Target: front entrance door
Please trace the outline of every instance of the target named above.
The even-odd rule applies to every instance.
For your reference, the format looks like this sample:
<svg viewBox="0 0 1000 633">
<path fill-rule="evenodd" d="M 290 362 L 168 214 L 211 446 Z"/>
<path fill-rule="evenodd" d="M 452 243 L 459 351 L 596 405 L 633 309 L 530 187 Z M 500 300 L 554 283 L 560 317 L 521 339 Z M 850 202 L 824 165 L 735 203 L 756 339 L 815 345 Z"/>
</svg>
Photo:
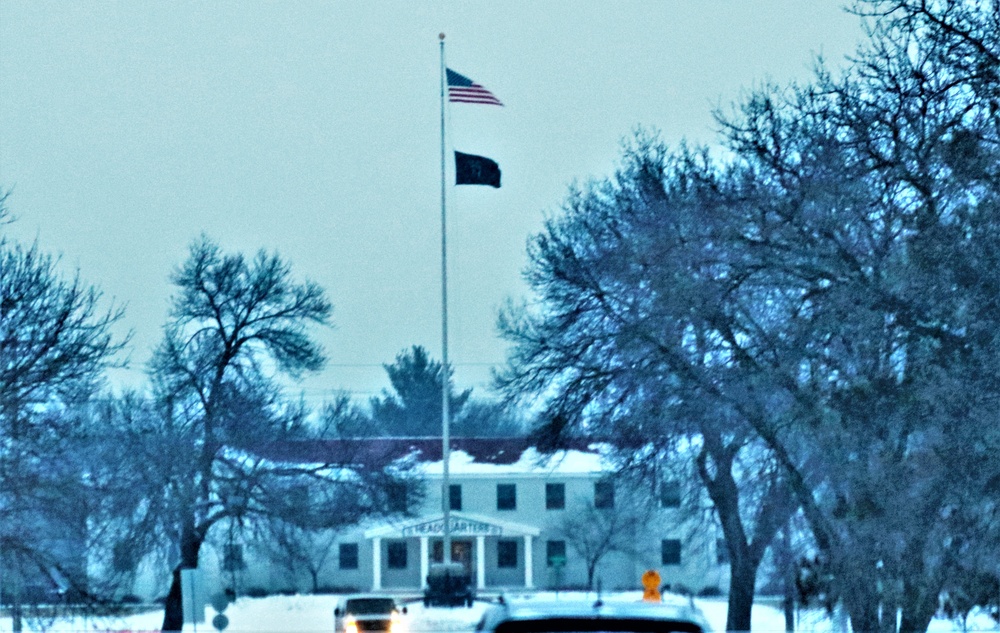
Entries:
<svg viewBox="0 0 1000 633">
<path fill-rule="evenodd" d="M 471 540 L 467 540 L 453 539 L 451 543 L 451 554 L 452 562 L 461 563 L 466 571 L 471 573 L 472 569 L 472 553 L 473 549 Z M 433 543 L 432 562 L 439 563 L 443 562 L 443 540 L 435 540 Z"/>
</svg>

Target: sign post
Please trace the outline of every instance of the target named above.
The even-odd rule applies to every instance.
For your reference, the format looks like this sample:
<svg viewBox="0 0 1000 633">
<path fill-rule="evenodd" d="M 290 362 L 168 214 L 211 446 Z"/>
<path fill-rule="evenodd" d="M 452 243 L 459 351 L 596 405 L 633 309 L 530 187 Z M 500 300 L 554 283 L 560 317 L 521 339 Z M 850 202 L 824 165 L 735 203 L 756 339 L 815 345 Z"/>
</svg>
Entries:
<svg viewBox="0 0 1000 633">
<path fill-rule="evenodd" d="M 183 623 L 195 625 L 192 630 L 197 631 L 196 624 L 205 622 L 205 608 L 207 600 L 205 593 L 203 576 L 200 569 L 196 568 L 181 569 L 181 578 L 183 614 Z"/>
</svg>

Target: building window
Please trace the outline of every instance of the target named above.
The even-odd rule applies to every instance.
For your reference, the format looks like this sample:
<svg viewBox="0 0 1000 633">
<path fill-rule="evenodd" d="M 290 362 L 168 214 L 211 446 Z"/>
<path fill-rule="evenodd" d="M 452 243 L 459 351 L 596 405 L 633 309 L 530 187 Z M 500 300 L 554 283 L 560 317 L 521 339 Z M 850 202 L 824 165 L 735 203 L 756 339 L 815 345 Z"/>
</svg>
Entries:
<svg viewBox="0 0 1000 633">
<path fill-rule="evenodd" d="M 311 507 L 309 489 L 303 486 L 296 486 L 288 489 L 283 493 L 286 501 L 289 507 L 301 509 L 308 509 Z M 245 499 L 242 504 L 245 506 Z"/>
<path fill-rule="evenodd" d="M 134 543 L 130 541 L 119 541 L 112 547 L 112 567 L 115 572 L 128 572 L 133 571 L 139 566 L 139 560 Z"/>
<path fill-rule="evenodd" d="M 681 565 L 681 541 L 677 539 L 666 539 L 661 541 L 661 564 L 666 565 Z"/>
<path fill-rule="evenodd" d="M 246 564 L 244 560 L 242 544 L 226 544 L 223 549 L 223 553 L 222 570 L 229 572 L 239 571 L 246 568 Z"/>
<path fill-rule="evenodd" d="M 608 481 L 594 482 L 594 507 L 600 509 L 609 509 L 614 507 L 614 486 L 612 482 Z"/>
<path fill-rule="evenodd" d="M 725 540 L 726 539 L 720 538 L 716 540 L 716 549 L 717 563 L 721 565 L 728 564 L 730 563 L 729 549 Z"/>
<path fill-rule="evenodd" d="M 386 492 L 387 496 L 387 508 L 389 512 L 405 513 L 408 509 L 407 488 L 404 483 L 392 483 L 388 485 Z"/>
<path fill-rule="evenodd" d="M 497 484 L 497 510 L 516 510 L 516 488 L 515 484 Z"/>
<path fill-rule="evenodd" d="M 660 485 L 660 506 L 663 508 L 679 508 L 681 505 L 681 490 L 679 482 L 675 481 L 663 481 Z"/>
<path fill-rule="evenodd" d="M 515 540 L 501 539 L 497 541 L 497 568 L 516 568 L 518 563 L 518 542 Z"/>
<path fill-rule="evenodd" d="M 358 569 L 358 558 L 359 548 L 357 543 L 343 543 L 339 545 L 339 568 L 345 570 Z"/>
<path fill-rule="evenodd" d="M 561 483 L 547 483 L 545 490 L 545 501 L 546 509 L 551 510 L 560 510 L 565 508 L 565 484 Z"/>
<path fill-rule="evenodd" d="M 449 487 L 449 503 L 450 510 L 458 511 L 462 510 L 462 490 L 460 484 L 451 484 Z"/>
<path fill-rule="evenodd" d="M 566 561 L 566 542 L 562 540 L 551 540 L 546 542 L 546 561 L 548 567 L 559 566 L 565 565 Z"/>
<path fill-rule="evenodd" d="M 387 566 L 391 569 L 403 569 L 407 568 L 407 545 L 405 541 L 391 542 L 387 543 Z"/>
</svg>

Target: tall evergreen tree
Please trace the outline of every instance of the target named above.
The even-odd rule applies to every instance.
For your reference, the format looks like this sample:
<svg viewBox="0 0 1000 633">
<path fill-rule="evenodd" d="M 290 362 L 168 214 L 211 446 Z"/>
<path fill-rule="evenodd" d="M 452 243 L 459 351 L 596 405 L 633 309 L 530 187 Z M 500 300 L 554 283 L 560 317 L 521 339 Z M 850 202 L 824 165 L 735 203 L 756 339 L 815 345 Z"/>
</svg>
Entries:
<svg viewBox="0 0 1000 633">
<path fill-rule="evenodd" d="M 441 362 L 431 359 L 426 349 L 418 344 L 398 354 L 394 363 L 383 365 L 392 386 L 392 392 L 384 391 L 382 395 L 372 398 L 370 402 L 373 423 L 383 433 L 390 436 L 407 436 L 414 437 L 439 436 L 442 432 L 442 421 L 444 374 Z M 449 412 L 452 420 L 458 419 L 471 394 L 471 388 L 456 394 L 452 391 L 449 395 Z M 450 385 L 453 369 L 448 366 L 447 374 Z"/>
</svg>

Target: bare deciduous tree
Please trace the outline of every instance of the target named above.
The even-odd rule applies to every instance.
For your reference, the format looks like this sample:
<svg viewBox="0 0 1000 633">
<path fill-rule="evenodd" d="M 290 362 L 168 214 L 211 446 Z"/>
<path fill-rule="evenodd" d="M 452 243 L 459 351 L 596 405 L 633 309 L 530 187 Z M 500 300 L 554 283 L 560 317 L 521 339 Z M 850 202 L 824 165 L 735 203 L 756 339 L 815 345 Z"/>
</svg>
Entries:
<svg viewBox="0 0 1000 633">
<path fill-rule="evenodd" d="M 613 497 L 605 502 L 604 507 L 598 507 L 592 497 L 582 497 L 570 500 L 563 517 L 551 526 L 554 534 L 560 535 L 585 563 L 587 589 L 592 590 L 600 562 L 608 555 L 615 552 L 630 556 L 641 556 L 641 543 L 636 539 L 637 531 L 648 525 L 656 513 L 657 505 L 649 486 L 615 485 Z M 617 480 L 610 479 L 603 483 L 624 484 L 626 480 L 624 476 Z"/>
<path fill-rule="evenodd" d="M 188 258 L 172 277 L 177 289 L 163 341 L 150 364 L 155 396 L 151 415 L 144 416 L 141 426 L 131 433 L 137 444 L 171 458 L 150 460 L 146 467 L 157 466 L 139 485 L 142 492 L 135 507 L 135 524 L 165 537 L 175 550 L 172 579 L 165 607 L 163 631 L 178 631 L 182 628 L 181 569 L 198 567 L 199 553 L 214 526 L 227 522 L 252 522 L 286 514 L 295 489 L 313 483 L 337 488 L 359 508 L 373 507 L 375 496 L 365 492 L 366 479 L 334 463 L 290 463 L 260 456 L 260 445 L 300 437 L 307 429 L 302 408 L 285 404 L 281 397 L 280 377 L 296 378 L 323 365 L 324 353 L 308 335 L 309 325 L 327 325 L 332 307 L 314 283 L 293 281 L 289 266 L 277 256 L 261 252 L 251 259 L 225 253 L 205 237 L 193 245 Z M 357 513 L 326 513 L 330 522 L 357 520 Z"/>
<path fill-rule="evenodd" d="M 724 464 L 729 437 L 745 437 L 764 446 L 776 468 L 769 471 L 795 495 L 795 505 L 781 499 L 756 525 L 780 526 L 779 515 L 800 504 L 855 630 L 892 630 L 913 631 L 925 631 L 954 564 L 996 534 L 995 482 L 1000 474 L 996 371 L 1000 253 L 1000 15 L 995 1 L 874 0 L 856 8 L 871 17 L 871 37 L 839 77 L 821 65 L 811 85 L 785 90 L 769 87 L 756 91 L 722 122 L 732 159 L 723 163 L 639 140 L 614 178 L 571 192 L 564 208 L 531 243 L 529 279 L 543 308 L 535 312 L 508 310 L 500 324 L 514 344 L 510 370 L 500 377 L 510 394 L 542 396 L 551 432 L 586 432 L 636 442 L 680 433 L 725 439 L 705 464 Z M 749 628 L 749 618 L 731 621 L 727 628 Z M 721 494 L 725 477 L 707 485 Z"/>
<path fill-rule="evenodd" d="M 757 566 L 776 531 L 795 508 L 784 486 L 767 484 L 775 469 L 735 474 L 736 456 L 756 437 L 744 411 L 732 403 L 736 393 L 742 406 L 782 420 L 788 408 L 751 389 L 752 377 L 744 357 L 734 357 L 729 339 L 736 334 L 718 329 L 727 317 L 721 298 L 738 290 L 740 280 L 725 276 L 726 262 L 741 255 L 726 242 L 731 216 L 728 194 L 739 179 L 711 162 L 705 153 L 686 150 L 670 153 L 655 137 L 642 133 L 626 149 L 624 162 L 614 177 L 570 194 L 561 216 L 548 220 L 545 231 L 530 243 L 531 270 L 528 277 L 544 306 L 535 313 L 513 307 L 501 316 L 501 330 L 514 344 L 509 369 L 500 374 L 500 384 L 513 399 L 541 396 L 545 404 L 539 434 L 558 444 L 559 435 L 590 434 L 622 447 L 621 459 L 655 462 L 673 459 L 676 443 L 703 436 L 700 474 L 714 499 L 732 557 L 728 629 L 749 629 Z M 741 502 L 742 484 L 757 487 L 761 481 L 772 492 L 757 506 Z M 736 317 L 749 328 L 758 319 L 773 318 L 773 309 L 761 306 Z M 748 288 L 745 301 L 752 305 L 757 288 Z"/>
<path fill-rule="evenodd" d="M 105 369 L 115 363 L 114 357 L 126 343 L 115 338 L 110 329 L 123 316 L 120 308 L 101 309 L 101 293 L 76 277 L 66 280 L 58 272 L 58 260 L 41 252 L 36 243 L 27 248 L 0 236 L 0 566 L 14 572 L 4 578 L 16 606 L 26 578 L 56 574 L 82 591 L 86 583 L 81 557 L 69 554 L 86 541 L 84 524 L 88 494 L 83 478 L 85 467 L 68 442 L 82 434 L 83 419 L 72 412 L 97 390 Z M 0 225 L 8 219 L 4 194 L 0 198 Z M 14 627 L 20 631 L 19 609 L 15 608 Z"/>
</svg>

